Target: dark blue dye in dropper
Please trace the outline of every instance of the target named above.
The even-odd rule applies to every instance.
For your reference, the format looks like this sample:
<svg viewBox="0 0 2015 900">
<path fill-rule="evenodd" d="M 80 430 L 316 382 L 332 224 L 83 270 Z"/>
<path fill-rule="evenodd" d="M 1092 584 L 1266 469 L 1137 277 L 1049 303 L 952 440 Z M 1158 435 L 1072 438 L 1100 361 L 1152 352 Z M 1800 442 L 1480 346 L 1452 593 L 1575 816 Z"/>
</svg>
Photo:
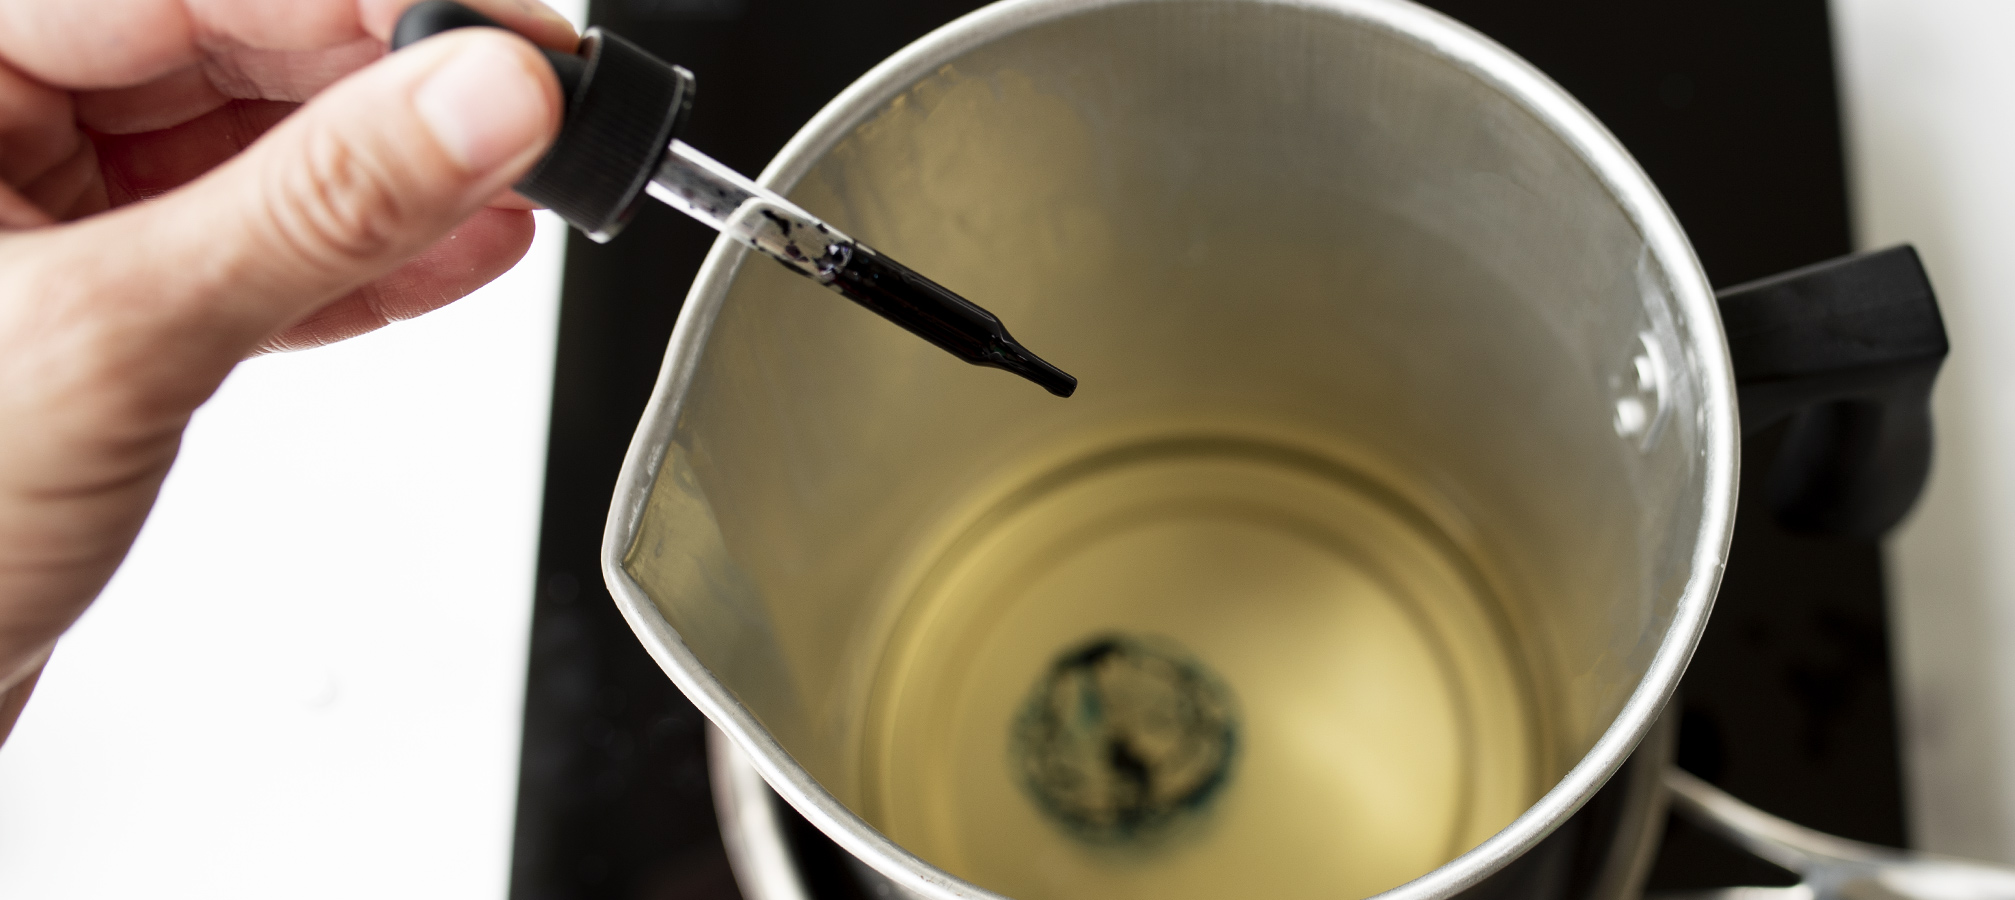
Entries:
<svg viewBox="0 0 2015 900">
<path fill-rule="evenodd" d="M 998 317 L 901 264 L 857 242 L 845 256 L 847 261 L 833 270 L 830 287 L 877 314 L 970 363 L 998 368 L 1020 375 L 1060 397 L 1069 397 L 1076 389 L 1077 379 L 1026 350 L 1009 334 Z"/>
</svg>

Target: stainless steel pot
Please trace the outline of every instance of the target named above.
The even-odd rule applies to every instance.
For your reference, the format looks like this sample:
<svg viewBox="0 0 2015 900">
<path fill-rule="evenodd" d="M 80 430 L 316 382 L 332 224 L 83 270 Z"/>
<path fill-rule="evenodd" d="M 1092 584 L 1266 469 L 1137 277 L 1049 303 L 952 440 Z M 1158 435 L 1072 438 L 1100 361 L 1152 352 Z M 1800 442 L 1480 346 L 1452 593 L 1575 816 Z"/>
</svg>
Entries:
<svg viewBox="0 0 2015 900">
<path fill-rule="evenodd" d="M 1093 522 L 1100 486 L 1133 484 L 1198 515 L 1286 522 L 1340 565 L 1358 566 L 1373 519 L 1442 576 L 1391 575 L 1393 597 L 1431 594 L 1434 577 L 1475 599 L 1460 611 L 1425 605 L 1392 613 L 1433 662 L 1452 737 L 1418 744 L 1449 787 L 1422 828 L 1447 833 L 1445 854 L 1359 893 L 1445 898 L 1475 887 L 1558 830 L 1625 762 L 1659 717 L 1705 624 L 1730 539 L 1739 435 L 1735 378 L 1716 300 L 1673 216 L 1625 151 L 1574 99 L 1506 50 L 1438 14 L 1399 0 L 1007 0 L 944 27 L 876 67 L 809 122 L 764 172 L 764 183 L 993 310 L 1085 386 L 1067 403 L 951 360 L 728 243 L 717 243 L 686 301 L 658 386 L 626 460 L 605 537 L 604 573 L 624 614 L 654 658 L 779 794 L 893 890 L 924 898 L 1001 896 L 932 862 L 1002 885 L 1018 874 L 971 861 L 973 836 L 937 845 L 933 814 L 903 793 L 940 770 L 913 750 L 936 734 L 923 710 L 1002 702 L 916 675 L 996 652 L 962 623 L 940 640 L 926 626 L 971 616 L 946 600 L 1057 562 L 1073 545 L 983 564 L 970 549 L 1026 522 L 1049 522 L 1095 544 L 1134 526 Z M 1922 483 L 1922 363 L 1871 359 L 1851 355 L 1765 351 L 1753 421 L 1808 413 L 1816 447 L 1845 433 L 1854 449 L 1788 478 L 1781 509 L 1828 527 L 1885 527 Z M 1869 282 L 1860 265 L 1799 274 L 1732 298 L 1766 345 L 1815 288 Z M 1207 644 L 1226 629 L 1150 609 L 1143 621 Z M 1216 496 L 1209 484 L 1268 483 L 1264 501 Z M 1248 696 L 1253 734 L 1283 720 Z M 1636 791 L 1632 816 L 1651 817 L 1650 788 Z M 1256 738 L 1241 765 L 1260 767 L 1268 742 Z"/>
<path fill-rule="evenodd" d="M 1637 900 L 1653 864 L 1670 803 L 1663 782 L 1670 772 L 1677 722 L 1670 715 L 1662 717 L 1619 771 L 1566 823 L 1510 864 L 1461 894 L 1466 898 L 1559 898 L 1563 900 Z M 747 900 L 817 900 L 821 898 L 911 896 L 886 877 L 840 851 L 793 816 L 743 752 L 716 727 L 709 729 L 707 744 L 711 787 L 722 839 L 739 888 Z M 1947 900 L 1941 894 L 1924 900 Z"/>
</svg>

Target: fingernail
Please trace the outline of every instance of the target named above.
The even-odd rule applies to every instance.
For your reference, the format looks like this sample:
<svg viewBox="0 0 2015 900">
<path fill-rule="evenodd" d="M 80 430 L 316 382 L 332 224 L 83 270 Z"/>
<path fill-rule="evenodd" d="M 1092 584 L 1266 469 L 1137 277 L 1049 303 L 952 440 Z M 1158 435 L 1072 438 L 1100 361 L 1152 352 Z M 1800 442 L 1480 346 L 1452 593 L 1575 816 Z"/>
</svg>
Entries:
<svg viewBox="0 0 2015 900">
<path fill-rule="evenodd" d="M 434 71 L 416 91 L 413 103 L 424 122 L 447 154 L 468 173 L 482 173 L 521 155 L 529 147 L 544 139 L 548 118 L 543 84 L 497 37 L 472 35 L 455 55 Z"/>
</svg>

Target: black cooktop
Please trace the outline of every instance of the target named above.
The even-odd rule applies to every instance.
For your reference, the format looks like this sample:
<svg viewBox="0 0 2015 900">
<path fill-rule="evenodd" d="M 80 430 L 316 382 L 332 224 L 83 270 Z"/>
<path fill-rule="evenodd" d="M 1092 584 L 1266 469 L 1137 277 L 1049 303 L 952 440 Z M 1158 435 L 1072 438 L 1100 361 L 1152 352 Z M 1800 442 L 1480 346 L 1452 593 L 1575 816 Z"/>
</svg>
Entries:
<svg viewBox="0 0 2015 900">
<path fill-rule="evenodd" d="M 601 585 L 598 544 L 616 473 L 659 366 L 681 300 L 714 234 L 650 203 L 622 239 L 604 246 L 573 236 L 564 283 L 528 686 L 511 890 L 513 900 L 727 900 L 738 896 L 715 825 L 705 762 L 704 721 L 641 649 Z M 1729 285 L 1850 252 L 1850 225 L 1826 0 L 1444 0 L 1431 4 L 1512 48 L 1557 80 L 1607 123 L 1651 175 L 1683 223 L 1715 285 Z M 1905 834 L 1881 564 L 1874 544 L 1786 535 L 1753 505 L 1746 505 L 1712 624 L 1684 681 L 1679 763 L 1765 810 L 1843 836 L 1901 846 Z M 753 174 L 826 101 L 882 57 L 979 4 L 957 0 L 594 0 L 589 18 L 698 74 L 697 105 L 682 136 L 732 166 Z M 1675 820 L 1652 876 L 1651 889 L 1791 883 L 1794 879 Z M 1763 473 L 1777 442 L 1768 434 L 1746 441 L 1743 472 Z"/>
</svg>

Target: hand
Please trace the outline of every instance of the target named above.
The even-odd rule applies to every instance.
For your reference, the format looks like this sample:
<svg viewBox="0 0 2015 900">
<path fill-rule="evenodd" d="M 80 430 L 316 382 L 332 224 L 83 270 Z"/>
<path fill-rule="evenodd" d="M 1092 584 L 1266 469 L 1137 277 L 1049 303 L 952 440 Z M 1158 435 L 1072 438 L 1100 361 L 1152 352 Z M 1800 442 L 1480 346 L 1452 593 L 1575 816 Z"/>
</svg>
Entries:
<svg viewBox="0 0 2015 900">
<path fill-rule="evenodd" d="M 342 339 L 439 307 L 489 281 L 519 260 L 533 237 L 531 213 L 508 189 L 551 142 L 562 107 L 556 83 L 530 43 L 492 28 L 454 31 L 386 57 L 384 40 L 408 0 L 0 0 L 0 739 L 4 739 L 54 642 L 100 591 L 131 545 L 171 464 L 187 421 L 240 359 L 265 349 L 306 347 Z M 533 0 L 464 0 L 540 44 L 571 51 L 576 41 L 571 25 Z"/>
</svg>

